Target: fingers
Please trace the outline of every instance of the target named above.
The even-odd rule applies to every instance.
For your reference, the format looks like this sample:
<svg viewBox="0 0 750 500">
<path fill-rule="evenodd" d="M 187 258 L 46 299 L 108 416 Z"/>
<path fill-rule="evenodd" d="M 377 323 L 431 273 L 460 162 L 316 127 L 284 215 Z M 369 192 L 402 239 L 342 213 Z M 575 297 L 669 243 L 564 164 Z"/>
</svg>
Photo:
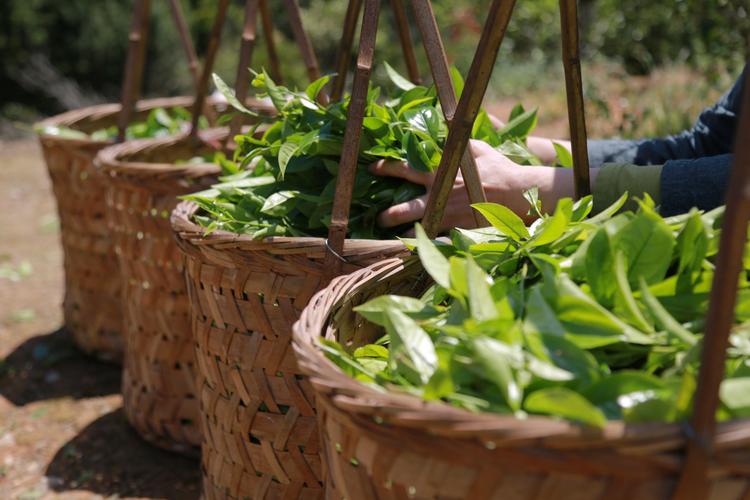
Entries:
<svg viewBox="0 0 750 500">
<path fill-rule="evenodd" d="M 484 141 L 471 139 L 469 144 L 470 150 L 472 154 L 475 158 L 479 158 L 483 156 L 492 155 L 497 155 L 498 153 L 494 148 Z"/>
<path fill-rule="evenodd" d="M 496 116 L 492 114 L 488 114 L 488 117 L 490 121 L 495 128 L 499 129 L 504 128 L 505 124 L 501 119 Z"/>
<path fill-rule="evenodd" d="M 377 223 L 382 227 L 392 227 L 407 223 L 413 222 L 419 220 L 423 217 L 427 200 L 427 194 L 420 197 L 391 207 L 378 214 Z"/>
<path fill-rule="evenodd" d="M 381 160 L 370 165 L 369 169 L 371 173 L 381 176 L 390 176 L 404 179 L 413 183 L 428 186 L 432 183 L 432 173 L 419 171 L 412 168 L 404 162 L 393 160 Z"/>
</svg>

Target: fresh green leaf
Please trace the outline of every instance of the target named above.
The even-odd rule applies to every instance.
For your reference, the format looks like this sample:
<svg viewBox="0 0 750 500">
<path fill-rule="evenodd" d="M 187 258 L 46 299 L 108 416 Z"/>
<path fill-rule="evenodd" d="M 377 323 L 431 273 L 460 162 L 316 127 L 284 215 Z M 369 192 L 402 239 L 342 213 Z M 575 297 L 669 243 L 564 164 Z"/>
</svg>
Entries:
<svg viewBox="0 0 750 500">
<path fill-rule="evenodd" d="M 529 395 L 524 402 L 524 409 L 531 413 L 554 415 L 576 421 L 594 427 L 601 428 L 605 426 L 606 420 L 604 413 L 578 393 L 563 387 L 557 387 L 539 390 Z"/>
<path fill-rule="evenodd" d="M 523 222 L 514 212 L 502 205 L 490 203 L 478 203 L 471 206 L 481 213 L 493 226 L 504 234 L 517 241 L 525 240 L 531 238 L 528 230 Z"/>
</svg>

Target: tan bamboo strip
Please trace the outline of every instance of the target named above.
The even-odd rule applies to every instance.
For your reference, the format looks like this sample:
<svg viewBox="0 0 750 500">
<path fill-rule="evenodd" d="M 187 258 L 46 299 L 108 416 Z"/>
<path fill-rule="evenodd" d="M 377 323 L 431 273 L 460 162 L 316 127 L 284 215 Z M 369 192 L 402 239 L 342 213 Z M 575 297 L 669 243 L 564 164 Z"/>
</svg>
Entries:
<svg viewBox="0 0 750 500">
<path fill-rule="evenodd" d="M 449 67 L 443 43 L 430 0 L 412 0 L 412 6 L 423 43 L 444 116 L 449 125 L 453 118 L 457 107 L 456 93 L 450 75 Z M 468 196 L 471 203 L 477 203 L 486 202 L 486 196 L 474 157 L 467 148 L 460 162 L 460 166 Z M 477 226 L 486 226 L 486 221 L 480 213 L 474 210 L 473 215 Z"/>
<path fill-rule="evenodd" d="M 742 110 L 737 129 L 734 155 L 726 199 L 726 210 L 722 225 L 719 250 L 712 287 L 702 351 L 701 365 L 690 428 L 687 434 L 689 441 L 688 452 L 681 479 L 673 498 L 677 500 L 706 498 L 709 483 L 707 475 L 708 467 L 714 453 L 716 426 L 716 413 L 719 402 L 719 389 L 725 373 L 725 360 L 729 337 L 734 322 L 738 280 L 743 268 L 743 257 L 745 252 L 750 218 L 750 143 L 746 139 L 750 133 L 750 77 L 745 82 Z"/>
<path fill-rule="evenodd" d="M 200 64 L 190 35 L 188 26 L 185 20 L 181 5 L 179 0 L 170 0 L 170 6 L 171 14 L 180 38 L 192 78 L 194 88 L 197 88 L 200 78 Z M 203 115 L 207 117 L 212 124 L 216 119 L 216 113 L 212 105 L 205 104 L 203 110 Z"/>
<path fill-rule="evenodd" d="M 146 39 L 148 27 L 150 8 L 150 0 L 136 0 L 129 36 L 128 51 L 125 66 L 121 102 L 122 107 L 118 120 L 118 129 L 117 142 L 124 141 L 127 127 L 140 90 L 140 84 L 142 77 L 145 54 Z"/>
<path fill-rule="evenodd" d="M 413 44 L 406 13 L 405 5 L 403 0 L 391 0 L 391 4 L 402 49 L 409 78 L 414 84 L 421 84 L 422 80 L 419 71 L 415 55 Z"/>
<path fill-rule="evenodd" d="M 260 0 L 259 5 L 264 38 L 267 52 L 269 59 L 269 69 L 270 75 L 277 84 L 283 84 L 283 76 L 281 72 L 279 59 L 275 44 L 273 33 L 274 30 L 268 5 L 267 0 Z"/>
<path fill-rule="evenodd" d="M 200 78 L 200 66 L 196 52 L 190 36 L 189 30 L 183 14 L 181 5 L 179 0 L 170 0 L 170 7 L 172 16 L 180 38 L 188 63 L 190 72 L 193 78 L 194 84 L 197 85 Z"/>
<path fill-rule="evenodd" d="M 297 0 L 284 0 L 287 10 L 287 14 L 293 33 L 295 39 L 298 45 L 304 61 L 307 71 L 309 80 L 312 82 L 320 78 L 320 71 L 317 59 L 309 37 L 303 26 L 300 9 Z M 326 91 L 321 91 L 318 95 L 318 100 L 325 105 L 329 100 Z"/>
<path fill-rule="evenodd" d="M 342 266 L 341 257 L 347 232 L 350 207 L 357 168 L 360 142 L 375 48 L 380 7 L 380 0 L 365 0 L 363 18 L 359 44 L 358 56 L 342 150 L 339 166 L 339 173 L 337 178 L 328 238 L 329 251 L 325 262 L 331 277 L 338 274 Z"/>
<path fill-rule="evenodd" d="M 459 166 L 467 147 L 473 125 L 482 103 L 499 49 L 505 34 L 512 11 L 516 0 L 494 0 L 489 11 L 482 35 L 466 81 L 466 85 L 460 99 L 450 127 L 443 154 L 427 203 L 423 224 L 428 235 L 434 237 L 438 234 L 447 201 L 453 186 Z"/>
<path fill-rule="evenodd" d="M 198 140 L 199 122 L 201 114 L 208 92 L 209 80 L 211 76 L 216 55 L 218 51 L 223 26 L 229 4 L 229 0 L 219 0 L 216 17 L 211 32 L 208 45 L 203 69 L 196 89 L 195 98 L 192 115 L 192 123 L 190 135 L 194 140 Z"/>
<path fill-rule="evenodd" d="M 242 37 L 240 47 L 240 53 L 235 83 L 235 96 L 240 102 L 244 103 L 247 97 L 250 77 L 248 68 L 251 66 L 252 57 L 256 41 L 257 29 L 258 0 L 247 0 L 245 6 L 245 16 Z M 235 136 L 240 129 L 243 120 L 242 116 L 238 115 L 233 118 L 230 124 L 229 132 L 226 144 L 228 145 L 233 142 Z"/>
<path fill-rule="evenodd" d="M 342 98 L 348 72 L 349 65 L 351 57 L 351 50 L 356 29 L 356 25 L 362 5 L 362 0 L 349 0 L 343 26 L 342 36 L 340 41 L 336 58 L 336 76 L 332 85 L 331 98 L 334 102 Z"/>
<path fill-rule="evenodd" d="M 575 195 L 576 199 L 591 193 L 587 139 L 580 57 L 578 20 L 577 11 L 577 0 L 560 0 L 563 66 L 564 65 L 567 101 L 573 161 Z"/>
</svg>

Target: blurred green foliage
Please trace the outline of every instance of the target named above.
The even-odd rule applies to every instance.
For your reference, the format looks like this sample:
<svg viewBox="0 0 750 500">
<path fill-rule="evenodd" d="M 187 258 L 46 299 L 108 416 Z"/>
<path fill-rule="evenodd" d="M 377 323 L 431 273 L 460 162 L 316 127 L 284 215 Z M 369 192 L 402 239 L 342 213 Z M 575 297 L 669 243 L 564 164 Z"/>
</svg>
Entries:
<svg viewBox="0 0 750 500">
<path fill-rule="evenodd" d="M 77 96 L 60 96 L 65 80 L 84 97 L 109 101 L 118 99 L 132 0 L 1 0 L 0 5 L 0 115 L 17 119 L 24 109 L 46 114 L 60 111 Z M 671 0 L 665 3 L 651 0 L 579 0 L 583 51 L 586 61 L 608 61 L 623 67 L 632 75 L 642 75 L 664 65 L 689 64 L 710 77 L 717 74 L 716 67 L 735 72 L 750 55 L 750 7 L 746 0 Z M 496 93 L 510 95 L 561 82 L 558 0 L 524 0 L 517 3 L 498 62 L 493 87 Z M 145 95 L 171 95 L 190 92 L 191 82 L 166 0 L 152 0 L 145 87 Z M 434 0 L 434 6 L 451 62 L 464 71 L 468 70 L 490 0 Z M 303 20 L 313 40 L 323 71 L 332 71 L 346 0 L 299 0 L 303 10 Z M 275 34 L 287 84 L 304 84 L 305 74 L 280 0 L 270 0 L 276 30 Z M 244 2 L 235 0 L 231 8 L 215 70 L 228 81 L 234 81 Z M 216 0 L 181 0 L 199 53 L 205 49 L 215 10 Z M 384 1 L 377 55 L 378 60 L 386 59 L 403 72 L 400 51 L 389 2 Z M 252 65 L 259 69 L 268 62 L 260 36 Z M 385 79 L 381 66 L 374 77 L 377 83 Z M 423 74 L 428 72 L 424 57 L 418 49 Z"/>
</svg>

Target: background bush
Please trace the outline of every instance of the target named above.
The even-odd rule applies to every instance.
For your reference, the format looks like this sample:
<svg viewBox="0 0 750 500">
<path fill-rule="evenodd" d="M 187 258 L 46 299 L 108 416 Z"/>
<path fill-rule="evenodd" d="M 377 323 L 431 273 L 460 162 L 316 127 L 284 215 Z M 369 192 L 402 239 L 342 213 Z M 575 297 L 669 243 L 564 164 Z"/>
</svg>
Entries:
<svg viewBox="0 0 750 500">
<path fill-rule="evenodd" d="M 0 5 L 0 118 L 22 121 L 95 102 L 118 99 L 132 2 L 124 0 L 1 0 Z M 607 89 L 597 88 L 588 66 L 595 65 L 614 71 L 626 70 L 618 78 L 649 74 L 662 66 L 687 66 L 704 75 L 717 86 L 726 84 L 725 74 L 734 75 L 750 55 L 750 15 L 747 0 L 675 0 L 667 2 L 648 0 L 580 0 L 583 49 L 587 65 L 584 69 L 590 98 L 600 98 L 602 110 L 607 107 Z M 518 1 L 500 57 L 492 86 L 493 96 L 524 96 L 535 89 L 561 85 L 558 4 L 557 0 Z M 190 92 L 191 82 L 165 0 L 152 0 L 145 88 L 145 95 L 171 95 Z M 452 61 L 463 71 L 468 70 L 490 0 L 434 0 L 434 5 Z M 346 4 L 346 0 L 301 0 L 305 21 L 324 71 L 331 71 Z M 305 77 L 280 0 L 270 0 L 277 29 L 276 35 L 287 81 L 303 84 Z M 231 7 L 216 70 L 232 82 L 244 3 L 236 0 Z M 205 49 L 215 9 L 215 0 L 182 0 L 199 54 Z M 400 67 L 400 50 L 387 1 L 383 1 L 383 17 L 377 55 L 379 60 L 388 59 Z M 268 61 L 260 38 L 253 65 L 260 68 Z M 423 73 L 427 66 L 419 51 Z M 375 79 L 382 78 L 382 68 Z"/>
</svg>

